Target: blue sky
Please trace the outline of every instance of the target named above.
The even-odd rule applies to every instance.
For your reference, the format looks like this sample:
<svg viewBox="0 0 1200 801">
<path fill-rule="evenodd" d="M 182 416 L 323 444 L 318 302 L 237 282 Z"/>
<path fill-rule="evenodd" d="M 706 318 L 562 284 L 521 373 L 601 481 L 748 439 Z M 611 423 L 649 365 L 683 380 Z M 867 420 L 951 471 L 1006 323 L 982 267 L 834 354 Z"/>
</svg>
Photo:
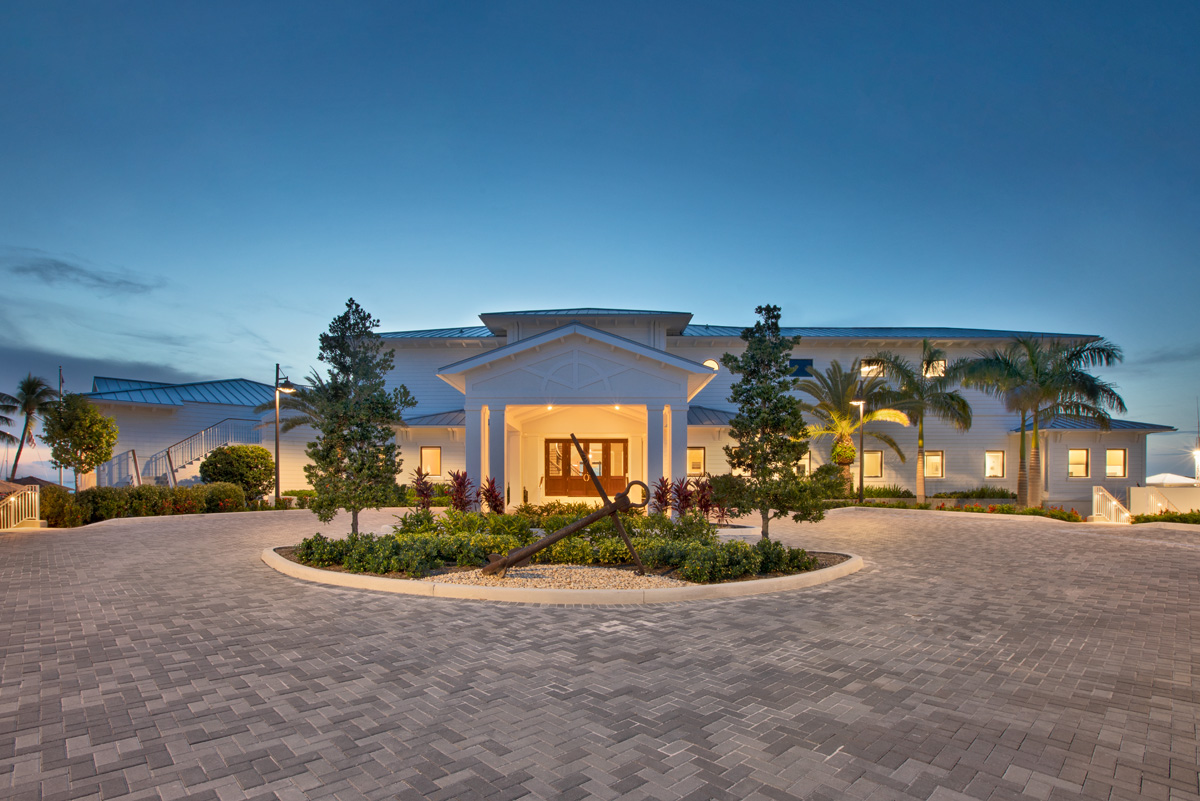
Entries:
<svg viewBox="0 0 1200 801">
<path fill-rule="evenodd" d="M 748 325 L 758 303 L 778 303 L 787 325 L 940 325 L 1103 334 L 1126 348 L 1127 364 L 1104 374 L 1120 385 L 1134 419 L 1175 425 L 1181 434 L 1151 438 L 1151 470 L 1189 471 L 1200 382 L 1197 260 L 1200 249 L 1200 52 L 1200 5 L 1193 3 L 517 3 L 9 2 L 0 5 L 0 280 L 0 386 L 9 388 L 29 369 L 50 378 L 63 363 L 70 389 L 86 390 L 93 374 L 172 379 L 238 376 L 270 381 L 276 360 L 297 376 L 315 364 L 316 336 L 352 295 L 393 330 L 475 323 L 479 311 L 588 305 L 689 310 L 700 323 Z"/>
</svg>

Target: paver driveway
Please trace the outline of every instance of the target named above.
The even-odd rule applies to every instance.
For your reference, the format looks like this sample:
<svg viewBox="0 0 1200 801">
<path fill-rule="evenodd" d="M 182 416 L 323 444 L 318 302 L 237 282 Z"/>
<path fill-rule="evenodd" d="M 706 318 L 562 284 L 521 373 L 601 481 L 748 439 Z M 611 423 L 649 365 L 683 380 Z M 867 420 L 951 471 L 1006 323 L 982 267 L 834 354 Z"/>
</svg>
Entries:
<svg viewBox="0 0 1200 801">
<path fill-rule="evenodd" d="M 1200 537 L 1169 528 L 1107 529 L 1035 519 L 921 512 L 840 510 L 818 526 L 777 525 L 780 538 L 793 544 L 858 552 L 868 564 L 854 576 L 812 590 L 742 599 L 637 607 L 535 607 L 378 594 L 306 584 L 273 572 L 258 560 L 262 547 L 294 541 L 317 528 L 307 511 L 115 521 L 75 531 L 0 535 L 3 669 L 0 700 L 0 794 L 12 798 L 306 798 L 1049 798 L 1197 798 Z"/>
</svg>

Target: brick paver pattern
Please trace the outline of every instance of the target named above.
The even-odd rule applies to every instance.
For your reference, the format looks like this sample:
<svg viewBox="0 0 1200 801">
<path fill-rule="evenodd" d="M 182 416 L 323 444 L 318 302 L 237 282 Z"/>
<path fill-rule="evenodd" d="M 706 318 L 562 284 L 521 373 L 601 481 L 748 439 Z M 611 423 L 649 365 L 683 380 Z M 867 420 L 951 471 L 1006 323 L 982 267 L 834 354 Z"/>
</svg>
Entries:
<svg viewBox="0 0 1200 801">
<path fill-rule="evenodd" d="M 861 572 L 818 588 L 742 599 L 630 607 L 547 607 L 389 595 L 308 584 L 273 572 L 258 559 L 262 547 L 295 542 L 320 526 L 304 511 L 113 521 L 79 530 L 0 534 L 3 668 L 0 677 L 0 798 L 356 798 L 950 799 L 1197 799 L 1200 538 L 1177 527 L 1108 528 L 1013 517 L 883 510 L 839 510 L 819 524 L 775 523 L 777 538 L 794 545 L 859 553 L 867 563 Z M 392 518 L 383 512 L 364 515 L 366 525 L 381 528 Z"/>
</svg>

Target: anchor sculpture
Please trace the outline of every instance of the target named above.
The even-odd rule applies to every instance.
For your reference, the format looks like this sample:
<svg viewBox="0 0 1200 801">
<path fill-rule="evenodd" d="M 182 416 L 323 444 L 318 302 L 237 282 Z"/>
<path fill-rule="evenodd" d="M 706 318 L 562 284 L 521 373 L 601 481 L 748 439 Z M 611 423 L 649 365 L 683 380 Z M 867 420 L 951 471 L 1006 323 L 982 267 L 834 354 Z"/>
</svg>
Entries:
<svg viewBox="0 0 1200 801">
<path fill-rule="evenodd" d="M 580 456 L 582 464 L 603 502 L 600 508 L 583 518 L 575 521 L 531 544 L 511 551 L 507 555 L 492 554 L 488 556 L 488 563 L 482 570 L 483 574 L 505 576 L 507 569 L 524 565 L 538 552 L 602 519 L 610 515 L 618 532 L 624 541 L 637 567 L 637 575 L 644 575 L 644 567 L 620 518 L 620 513 L 631 508 L 643 508 L 648 504 L 649 490 L 646 484 L 640 481 L 629 482 L 624 490 L 610 500 L 591 466 L 590 461 L 577 438 L 572 433 L 571 438 Z M 629 492 L 635 486 L 641 486 L 643 494 L 641 503 L 635 503 L 629 498 Z"/>
</svg>

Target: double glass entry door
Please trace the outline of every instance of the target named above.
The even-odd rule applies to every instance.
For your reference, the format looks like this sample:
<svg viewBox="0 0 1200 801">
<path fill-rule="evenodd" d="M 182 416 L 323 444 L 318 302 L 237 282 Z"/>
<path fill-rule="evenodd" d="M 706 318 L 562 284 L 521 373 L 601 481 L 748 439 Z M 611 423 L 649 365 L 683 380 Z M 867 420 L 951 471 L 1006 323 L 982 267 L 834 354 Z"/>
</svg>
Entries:
<svg viewBox="0 0 1200 801">
<path fill-rule="evenodd" d="M 587 497 L 599 497 L 584 467 L 582 459 L 571 440 L 547 440 L 545 444 L 545 482 L 547 496 Z M 591 439 L 580 441 L 589 463 L 610 498 L 624 489 L 628 482 L 628 440 Z"/>
</svg>

